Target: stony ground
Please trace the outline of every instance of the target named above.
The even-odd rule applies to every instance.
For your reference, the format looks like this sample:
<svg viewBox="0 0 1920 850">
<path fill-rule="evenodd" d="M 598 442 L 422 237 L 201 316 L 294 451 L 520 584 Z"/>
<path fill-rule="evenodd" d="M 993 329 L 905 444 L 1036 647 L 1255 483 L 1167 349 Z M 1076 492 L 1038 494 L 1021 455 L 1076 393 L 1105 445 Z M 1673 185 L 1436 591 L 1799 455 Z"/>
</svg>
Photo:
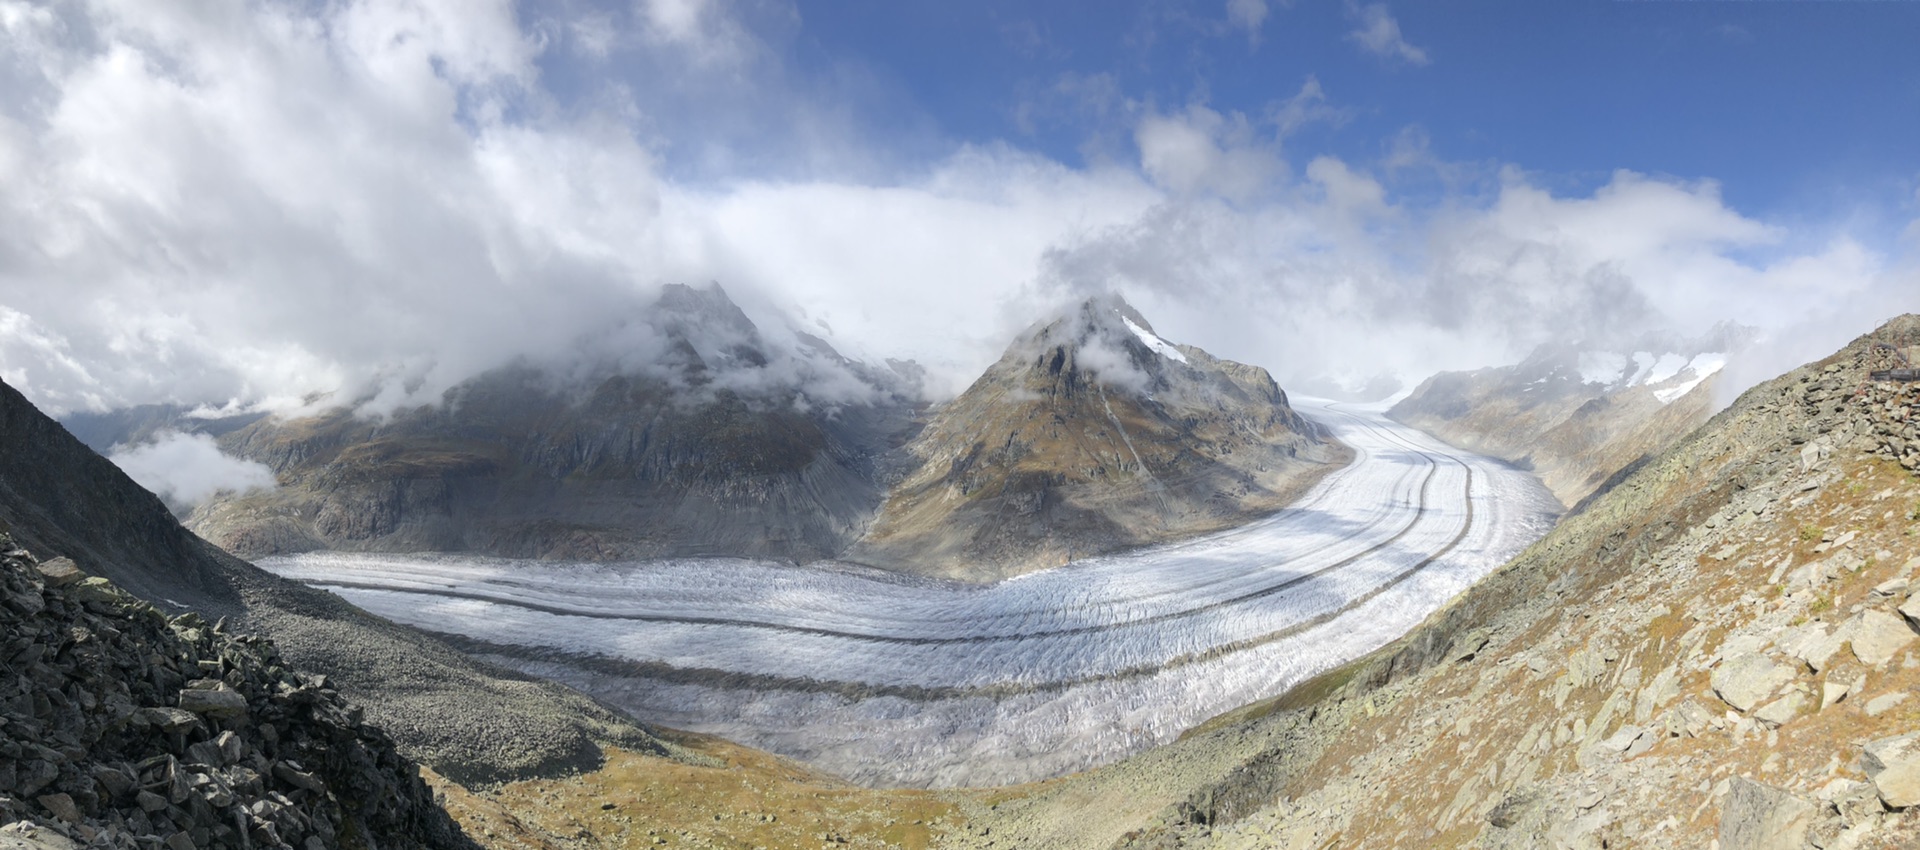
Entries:
<svg viewBox="0 0 1920 850">
<path fill-rule="evenodd" d="M 272 643 L 237 635 L 192 614 L 171 618 L 101 578 L 88 576 L 65 558 L 41 562 L 0 534 L 0 728 L 0 847 L 63 850 L 79 846 L 179 850 L 202 848 L 467 848 L 473 846 L 439 807 L 412 762 L 321 678 L 287 669 Z"/>
<path fill-rule="evenodd" d="M 187 532 L 158 499 L 38 410 L 14 389 L 0 382 L 0 529 L 43 558 L 67 557 L 85 571 L 174 614 L 191 610 L 211 620 L 228 619 L 236 630 L 272 639 L 288 667 L 328 675 L 334 687 L 365 710 L 368 720 L 392 734 L 405 755 L 470 783 L 533 775 L 563 775 L 599 765 L 602 744 L 665 752 L 640 726 L 571 690 L 474 661 L 429 636 L 370 615 L 325 592 L 270 575 Z"/>
</svg>

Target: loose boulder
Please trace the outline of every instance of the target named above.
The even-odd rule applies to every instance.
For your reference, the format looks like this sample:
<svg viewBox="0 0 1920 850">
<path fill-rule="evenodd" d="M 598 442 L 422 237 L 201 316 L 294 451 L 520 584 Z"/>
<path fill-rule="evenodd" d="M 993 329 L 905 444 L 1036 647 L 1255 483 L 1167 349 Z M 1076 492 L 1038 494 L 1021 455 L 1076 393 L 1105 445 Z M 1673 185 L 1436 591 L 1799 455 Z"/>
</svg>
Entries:
<svg viewBox="0 0 1920 850">
<path fill-rule="evenodd" d="M 1801 850 L 1805 847 L 1815 811 L 1813 803 L 1781 789 L 1736 776 L 1731 782 L 1720 822 L 1719 850 Z"/>
<path fill-rule="evenodd" d="M 1723 663 L 1715 669 L 1711 677 L 1711 685 L 1716 695 L 1733 708 L 1745 712 L 1764 702 L 1795 677 L 1792 668 L 1774 662 L 1763 654 L 1750 653 L 1737 656 Z"/>
<path fill-rule="evenodd" d="M 1871 741 L 1864 748 L 1861 761 L 1863 770 L 1875 787 L 1882 801 L 1890 808 L 1899 809 L 1920 803 L 1920 732 Z"/>
<path fill-rule="evenodd" d="M 1880 610 L 1869 610 L 1861 614 L 1852 629 L 1852 645 L 1854 653 L 1862 663 L 1877 667 L 1885 664 L 1897 653 L 1916 640 L 1915 632 L 1900 618 Z"/>
</svg>

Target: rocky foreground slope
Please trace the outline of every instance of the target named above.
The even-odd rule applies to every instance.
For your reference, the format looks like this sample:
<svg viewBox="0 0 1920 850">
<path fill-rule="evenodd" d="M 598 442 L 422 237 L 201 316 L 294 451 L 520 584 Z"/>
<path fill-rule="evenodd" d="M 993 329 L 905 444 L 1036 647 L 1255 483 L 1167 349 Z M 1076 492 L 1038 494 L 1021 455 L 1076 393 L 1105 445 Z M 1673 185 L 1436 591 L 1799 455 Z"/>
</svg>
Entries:
<svg viewBox="0 0 1920 850">
<path fill-rule="evenodd" d="M 967 810 L 974 820 L 956 846 L 1041 847 L 1549 847 L 1892 848 L 1920 844 L 1920 385 L 1869 382 L 1877 363 L 1872 338 L 1864 338 L 1834 356 L 1757 387 L 1391 647 L 1278 700 L 1224 717 L 1175 744 L 1103 770 L 1005 795 Z M 1920 331 L 1920 317 L 1906 316 L 1885 332 Z"/>
<path fill-rule="evenodd" d="M 640 751 L 663 752 L 662 744 L 629 721 L 568 689 L 474 661 L 432 638 L 364 613 L 333 595 L 267 574 L 186 531 L 159 500 L 36 409 L 14 389 L 0 382 L 0 523 L 23 547 L 45 558 L 66 557 L 86 571 L 174 613 L 192 611 L 275 641 L 288 667 L 323 674 L 347 697 L 364 706 L 369 720 L 393 735 L 403 753 L 461 782 L 563 772 L 599 763 L 602 743 L 617 743 Z"/>
<path fill-rule="evenodd" d="M 846 557 L 876 566 L 974 581 L 993 580 L 1090 555 L 1223 529 L 1284 506 L 1320 475 L 1344 462 L 1346 451 L 1288 405 L 1286 396 L 1264 369 L 1213 357 L 1198 348 L 1166 342 L 1137 311 L 1116 296 L 1093 299 L 1028 330 L 965 393 L 941 407 L 907 448 L 914 469 L 891 490 L 871 530 Z"/>
<path fill-rule="evenodd" d="M 1627 469 L 1656 455 L 1707 420 L 1720 407 L 1716 392 L 1720 370 L 1748 344 L 1751 330 L 1724 324 L 1700 339 L 1684 340 L 1653 336 L 1611 351 L 1589 344 L 1551 343 L 1538 348 L 1519 364 L 1462 372 L 1443 372 L 1430 377 L 1389 411 L 1389 416 L 1463 448 L 1514 462 L 1534 471 L 1565 505 L 1573 508 Z"/>
<path fill-rule="evenodd" d="M 727 555 L 811 561 L 837 554 L 862 532 L 884 493 L 882 461 L 913 428 L 918 393 L 911 368 L 870 367 L 844 358 L 821 339 L 802 335 L 794 350 L 773 345 L 719 287 L 668 286 L 634 334 L 661 350 L 626 352 L 576 376 L 523 364 L 484 373 L 451 389 L 439 403 L 368 417 L 347 404 L 312 416 L 264 418 L 219 437 L 224 452 L 268 465 L 280 485 L 274 491 L 231 494 L 203 507 L 187 520 L 192 530 L 245 558 L 309 550 L 469 552 L 507 557 L 607 560 L 696 555 Z"/>
<path fill-rule="evenodd" d="M 41 562 L 0 533 L 0 732 L 0 846 L 65 850 L 79 846 L 179 850 L 195 848 L 475 848 L 438 804 L 413 763 L 321 677 L 292 671 L 270 642 L 238 636 L 191 613 L 172 618 L 63 558 Z"/>
</svg>

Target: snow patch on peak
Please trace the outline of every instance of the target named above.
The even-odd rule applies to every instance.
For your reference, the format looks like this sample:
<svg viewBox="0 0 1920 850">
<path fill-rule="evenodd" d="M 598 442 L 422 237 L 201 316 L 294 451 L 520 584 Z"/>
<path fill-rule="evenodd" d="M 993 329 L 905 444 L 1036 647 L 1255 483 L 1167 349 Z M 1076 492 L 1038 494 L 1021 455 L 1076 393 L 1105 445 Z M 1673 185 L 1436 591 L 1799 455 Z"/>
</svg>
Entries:
<svg viewBox="0 0 1920 850">
<path fill-rule="evenodd" d="M 1727 363 L 1727 354 L 1710 352 L 1697 355 L 1688 362 L 1681 373 L 1691 373 L 1691 377 L 1675 386 L 1655 391 L 1654 396 L 1663 404 L 1668 404 L 1684 396 L 1710 377 L 1724 368 Z"/>
<path fill-rule="evenodd" d="M 1635 371 L 1632 377 L 1625 382 L 1624 386 L 1636 386 L 1643 382 L 1657 362 L 1657 358 L 1651 353 L 1642 351 L 1634 353 L 1631 358 L 1635 366 Z"/>
<path fill-rule="evenodd" d="M 1127 328 L 1144 344 L 1150 349 L 1160 355 L 1184 364 L 1188 362 L 1187 358 L 1173 345 L 1137 324 L 1130 318 L 1121 313 L 1120 317 Z"/>
<path fill-rule="evenodd" d="M 1655 384 L 1662 383 L 1676 376 L 1687 366 L 1690 361 L 1684 354 L 1668 353 L 1660 356 L 1644 379 L 1646 384 Z"/>
</svg>

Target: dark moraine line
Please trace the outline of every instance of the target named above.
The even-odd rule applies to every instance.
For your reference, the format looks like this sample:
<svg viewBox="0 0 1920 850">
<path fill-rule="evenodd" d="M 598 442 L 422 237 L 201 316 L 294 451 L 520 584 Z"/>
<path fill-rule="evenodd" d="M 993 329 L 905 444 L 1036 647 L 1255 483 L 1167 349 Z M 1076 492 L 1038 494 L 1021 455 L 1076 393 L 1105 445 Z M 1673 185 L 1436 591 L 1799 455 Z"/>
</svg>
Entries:
<svg viewBox="0 0 1920 850">
<path fill-rule="evenodd" d="M 598 655 L 578 655 L 561 650 L 502 644 L 447 632 L 429 632 L 470 653 L 542 663 L 557 663 L 594 674 L 730 689 L 832 694 L 855 700 L 877 697 L 893 697 L 918 702 L 977 697 L 998 699 L 1025 694 L 1058 692 L 1081 686 L 1142 677 L 1198 663 L 1279 641 L 1329 623 L 1417 575 L 1460 545 L 1473 527 L 1472 469 L 1461 463 L 1469 478 L 1466 485 L 1467 521 L 1449 543 L 1381 585 L 1336 609 L 1272 632 L 1173 657 L 1161 663 L 1138 665 L 1106 673 L 1030 684 L 1012 683 L 972 686 L 924 686 L 879 684 L 676 666 L 663 662 L 649 662 Z"/>
<path fill-rule="evenodd" d="M 1414 517 L 1396 534 L 1365 550 L 1306 574 L 1235 596 L 1203 605 L 1129 621 L 1007 635 L 986 635 L 943 637 L 916 637 L 872 634 L 732 618 L 620 614 L 590 612 L 523 601 L 502 599 L 482 593 L 449 588 L 441 590 L 412 590 L 374 583 L 330 580 L 308 582 L 314 586 L 402 592 L 486 602 L 556 615 L 628 622 L 645 622 L 749 628 L 894 645 L 926 646 L 1007 643 L 1075 635 L 1101 633 L 1193 617 L 1278 594 L 1307 583 L 1328 578 L 1335 572 L 1401 540 L 1428 514 L 1429 491 L 1439 466 L 1432 455 L 1419 452 L 1430 464 L 1419 491 L 1419 502 Z M 1467 520 L 1454 540 L 1395 579 L 1356 599 L 1367 601 L 1453 549 L 1472 527 L 1471 468 L 1461 461 L 1449 458 L 1467 473 Z"/>
</svg>

